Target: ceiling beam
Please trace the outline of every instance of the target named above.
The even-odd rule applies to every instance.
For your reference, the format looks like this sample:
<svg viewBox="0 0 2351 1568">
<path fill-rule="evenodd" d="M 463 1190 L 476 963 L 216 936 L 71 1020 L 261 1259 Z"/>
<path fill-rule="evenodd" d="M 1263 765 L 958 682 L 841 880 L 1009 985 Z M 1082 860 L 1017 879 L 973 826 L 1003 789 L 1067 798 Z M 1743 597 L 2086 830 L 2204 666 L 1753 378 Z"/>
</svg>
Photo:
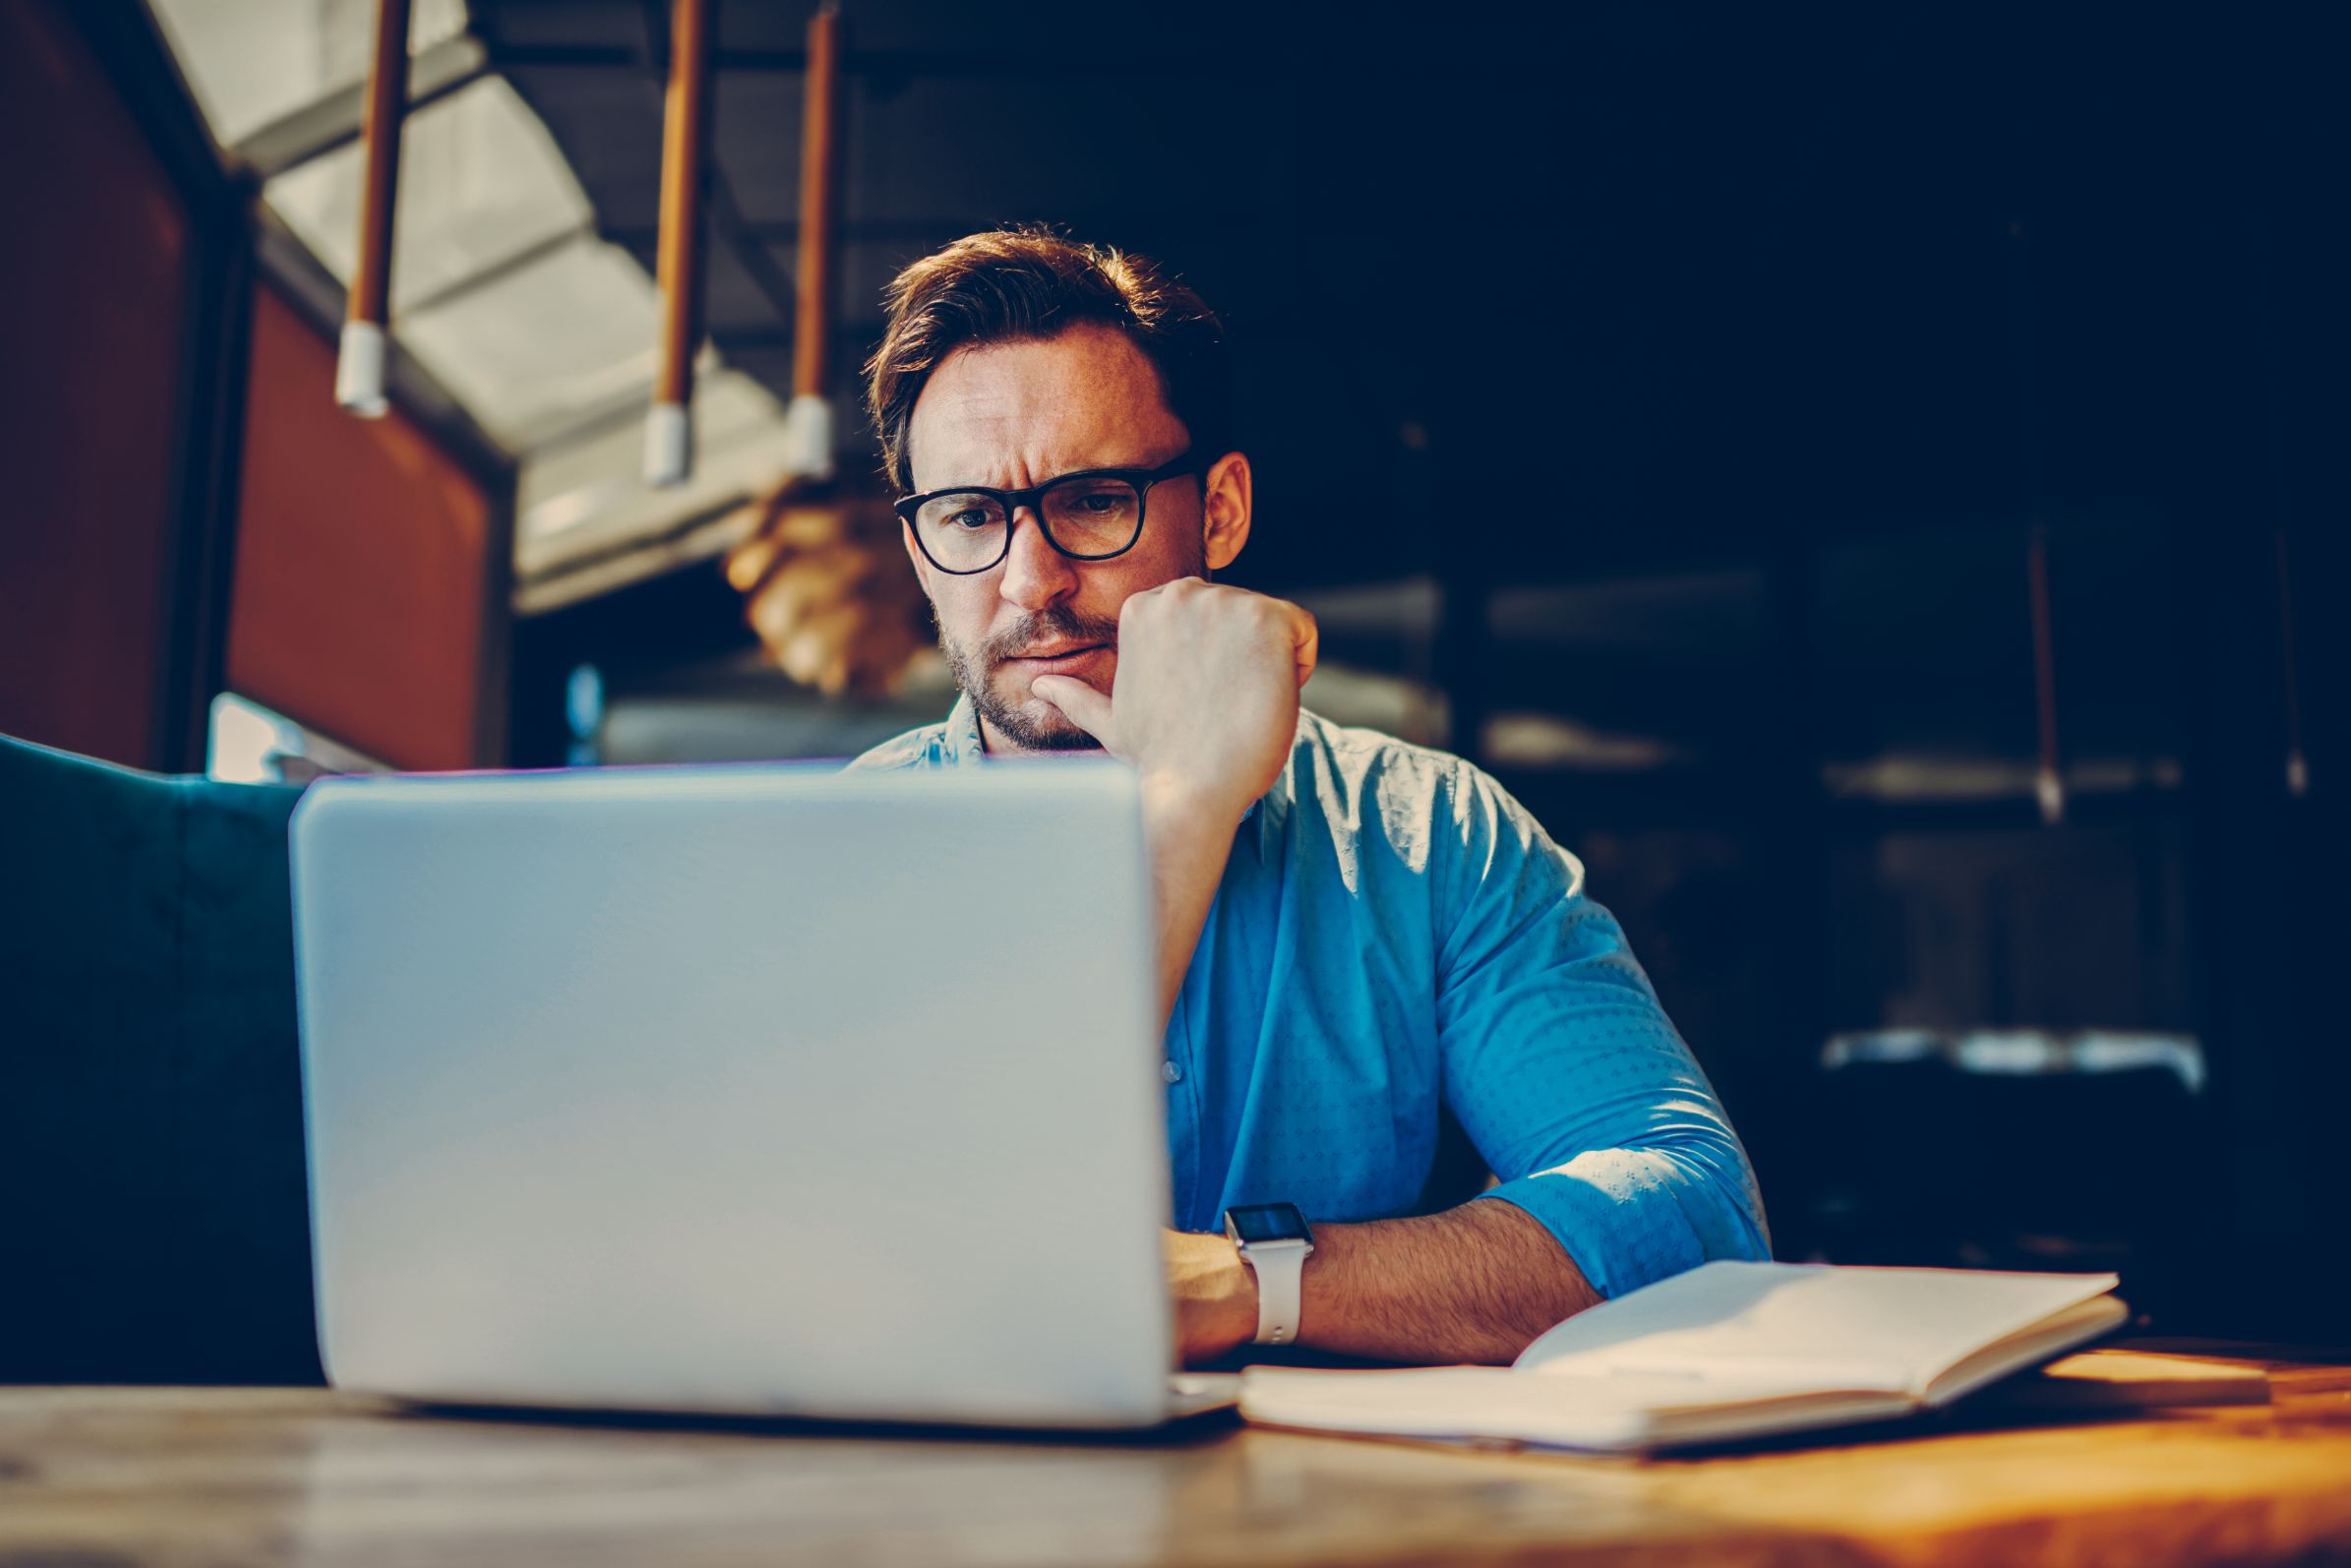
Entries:
<svg viewBox="0 0 2351 1568">
<path fill-rule="evenodd" d="M 1201 50 L 1148 55 L 1066 56 L 1050 54 L 989 55 L 966 50 L 869 50 L 844 53 L 842 74 L 888 80 L 917 77 L 1061 78 L 1076 70 L 1114 73 L 1125 81 L 1137 78 L 1230 77 L 1236 74 L 1230 58 Z M 641 73 L 657 67 L 642 48 L 630 45 L 500 43 L 494 50 L 499 69 L 622 69 Z M 718 48 L 711 53 L 712 68 L 721 72 L 803 74 L 808 64 L 805 48 Z"/>
<path fill-rule="evenodd" d="M 358 140 L 363 117 L 365 82 L 356 82 L 313 101 L 255 132 L 229 150 L 231 157 L 265 181 Z M 410 58 L 407 106 L 410 113 L 461 89 L 490 72 L 487 54 L 478 40 L 460 35 L 430 47 Z"/>
</svg>

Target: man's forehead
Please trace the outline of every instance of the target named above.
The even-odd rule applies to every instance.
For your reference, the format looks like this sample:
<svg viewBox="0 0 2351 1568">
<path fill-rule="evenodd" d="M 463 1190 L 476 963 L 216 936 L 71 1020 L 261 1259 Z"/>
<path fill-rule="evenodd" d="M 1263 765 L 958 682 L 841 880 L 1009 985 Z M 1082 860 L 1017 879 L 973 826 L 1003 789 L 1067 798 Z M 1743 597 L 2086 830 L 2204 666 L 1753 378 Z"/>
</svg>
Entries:
<svg viewBox="0 0 2351 1568">
<path fill-rule="evenodd" d="M 1086 323 L 1048 339 L 1021 339 L 968 346 L 950 354 L 929 378 L 909 421 L 908 454 L 917 491 L 960 483 L 995 484 L 1025 483 L 1080 467 L 1136 464 L 1166 457 L 1184 432 L 1168 406 L 1156 372 L 1142 350 L 1115 329 Z"/>
</svg>

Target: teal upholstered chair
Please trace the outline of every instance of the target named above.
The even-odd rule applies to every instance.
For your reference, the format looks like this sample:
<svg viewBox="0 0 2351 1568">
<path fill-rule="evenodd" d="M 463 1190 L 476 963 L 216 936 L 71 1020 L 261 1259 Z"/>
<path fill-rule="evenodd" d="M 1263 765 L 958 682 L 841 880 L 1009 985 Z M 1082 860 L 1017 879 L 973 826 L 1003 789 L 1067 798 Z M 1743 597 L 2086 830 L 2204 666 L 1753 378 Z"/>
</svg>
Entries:
<svg viewBox="0 0 2351 1568">
<path fill-rule="evenodd" d="M 149 774 L 0 737 L 0 1381 L 317 1382 L 292 959 L 286 820 L 300 790 Z"/>
</svg>

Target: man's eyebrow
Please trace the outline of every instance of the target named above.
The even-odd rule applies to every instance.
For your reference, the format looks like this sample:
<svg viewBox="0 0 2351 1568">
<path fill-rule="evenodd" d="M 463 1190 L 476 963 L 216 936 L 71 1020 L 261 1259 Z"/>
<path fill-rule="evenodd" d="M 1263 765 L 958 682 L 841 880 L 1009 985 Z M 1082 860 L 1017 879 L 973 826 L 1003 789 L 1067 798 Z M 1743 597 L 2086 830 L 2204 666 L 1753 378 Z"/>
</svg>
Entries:
<svg viewBox="0 0 2351 1568">
<path fill-rule="evenodd" d="M 1097 460 L 1066 468 L 1057 468 L 1030 486 L 1023 486 L 980 480 L 959 480 L 915 493 L 924 494 L 936 494 L 948 491 L 971 489 L 1013 491 L 1041 486 L 1070 475 L 1103 471 L 1148 471 L 1157 465 L 1146 458 L 1138 457 L 1128 460 Z"/>
</svg>

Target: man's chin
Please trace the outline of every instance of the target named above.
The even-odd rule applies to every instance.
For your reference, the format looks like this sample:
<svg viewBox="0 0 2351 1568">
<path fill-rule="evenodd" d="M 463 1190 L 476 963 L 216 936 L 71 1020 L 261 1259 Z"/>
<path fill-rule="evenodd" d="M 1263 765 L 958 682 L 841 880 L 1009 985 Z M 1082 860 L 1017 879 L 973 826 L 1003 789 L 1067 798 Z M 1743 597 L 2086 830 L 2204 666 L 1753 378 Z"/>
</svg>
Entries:
<svg viewBox="0 0 2351 1568">
<path fill-rule="evenodd" d="M 981 707 L 985 717 L 1015 746 L 1034 751 L 1081 751 L 1102 749 L 1100 741 L 1066 717 L 1055 705 L 1027 693 L 1024 682 L 1020 695 L 1010 699 L 996 693 Z"/>
</svg>

